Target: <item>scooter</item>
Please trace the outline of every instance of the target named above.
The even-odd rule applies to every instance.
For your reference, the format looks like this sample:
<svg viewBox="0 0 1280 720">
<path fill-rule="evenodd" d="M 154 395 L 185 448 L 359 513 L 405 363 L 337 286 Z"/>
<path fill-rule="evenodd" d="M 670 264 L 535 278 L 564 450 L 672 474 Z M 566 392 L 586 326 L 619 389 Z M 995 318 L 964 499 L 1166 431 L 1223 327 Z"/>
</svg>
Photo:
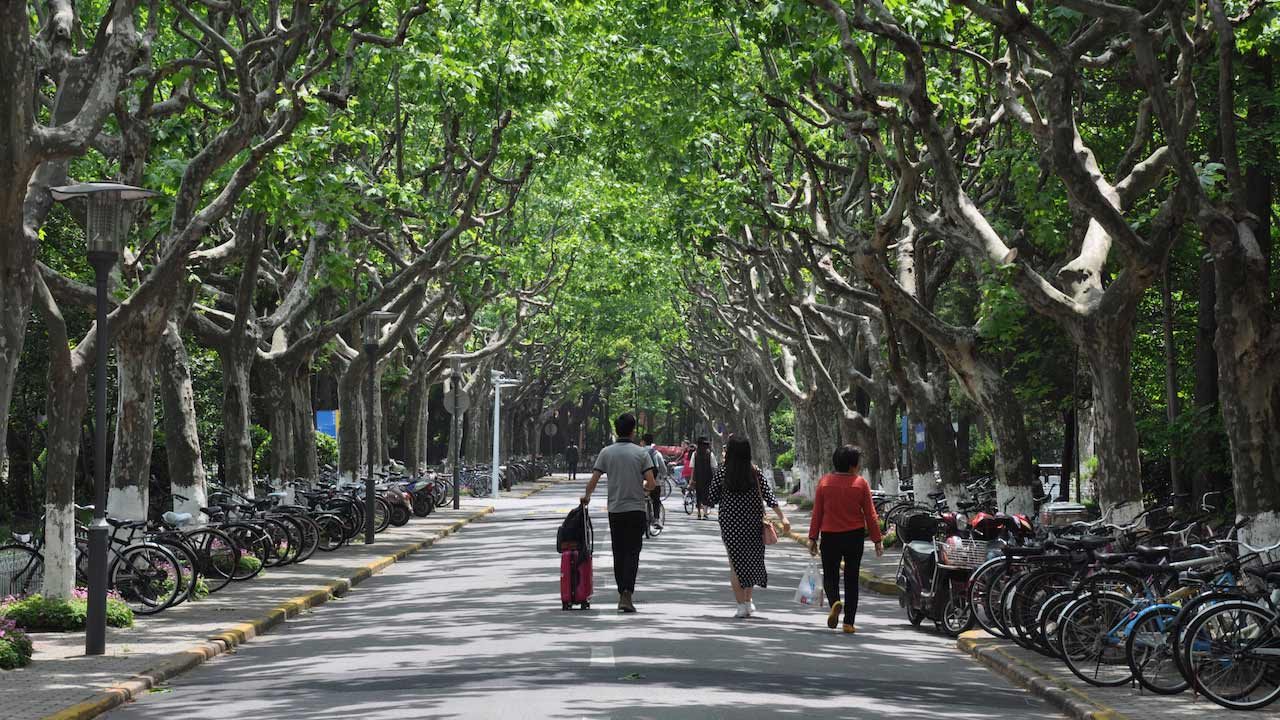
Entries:
<svg viewBox="0 0 1280 720">
<path fill-rule="evenodd" d="M 899 536 L 905 540 L 895 583 L 899 586 L 899 601 L 912 625 L 917 627 L 927 618 L 933 621 L 939 630 L 954 637 L 972 628 L 975 619 L 968 598 L 968 582 L 974 568 L 985 559 L 987 542 L 966 539 L 948 533 L 945 525 L 938 517 L 925 513 L 920 513 L 899 524 Z"/>
</svg>

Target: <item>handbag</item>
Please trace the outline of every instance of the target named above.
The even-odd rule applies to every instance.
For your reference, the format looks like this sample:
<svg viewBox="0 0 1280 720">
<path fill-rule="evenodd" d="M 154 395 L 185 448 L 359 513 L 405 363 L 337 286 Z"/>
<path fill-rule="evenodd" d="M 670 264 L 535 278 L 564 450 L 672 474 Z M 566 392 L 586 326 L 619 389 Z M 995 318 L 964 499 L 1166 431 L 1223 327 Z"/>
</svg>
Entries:
<svg viewBox="0 0 1280 720">
<path fill-rule="evenodd" d="M 779 541 L 779 537 L 773 524 L 768 520 L 762 507 L 762 527 L 761 534 L 763 545 L 776 545 Z M 757 471 L 755 474 L 755 486 L 757 496 L 763 507 L 764 503 L 760 487 L 764 477 Z"/>
</svg>

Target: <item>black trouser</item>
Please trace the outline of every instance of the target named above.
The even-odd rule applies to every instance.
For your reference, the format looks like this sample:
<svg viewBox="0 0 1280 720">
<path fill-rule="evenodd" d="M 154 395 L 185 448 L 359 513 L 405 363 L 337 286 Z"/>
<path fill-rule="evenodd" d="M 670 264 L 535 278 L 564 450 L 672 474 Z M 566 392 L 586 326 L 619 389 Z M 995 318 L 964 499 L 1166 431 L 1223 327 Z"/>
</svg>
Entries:
<svg viewBox="0 0 1280 720">
<path fill-rule="evenodd" d="M 833 605 L 840 600 L 840 567 L 843 560 L 845 567 L 844 585 L 845 589 L 844 623 L 852 625 L 855 619 L 859 596 L 859 573 L 866 533 L 864 529 L 833 533 L 821 532 L 820 550 L 823 568 L 823 577 L 824 589 L 829 603 Z"/>
<path fill-rule="evenodd" d="M 661 518 L 662 500 L 661 496 L 662 490 L 662 484 L 660 480 L 658 484 L 650 493 L 649 497 L 652 504 L 654 523 L 661 522 Z"/>
<path fill-rule="evenodd" d="M 614 564 L 615 581 L 619 592 L 634 592 L 640 556 L 647 519 L 644 511 L 608 513 Z"/>
</svg>

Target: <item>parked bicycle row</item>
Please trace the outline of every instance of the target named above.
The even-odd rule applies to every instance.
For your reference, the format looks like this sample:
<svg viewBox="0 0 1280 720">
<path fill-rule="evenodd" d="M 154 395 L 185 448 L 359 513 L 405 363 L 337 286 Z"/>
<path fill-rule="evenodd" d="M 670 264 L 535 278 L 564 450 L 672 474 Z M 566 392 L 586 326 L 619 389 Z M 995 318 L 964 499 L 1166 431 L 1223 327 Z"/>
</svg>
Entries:
<svg viewBox="0 0 1280 720">
<path fill-rule="evenodd" d="M 1087 519 L 1083 506 L 1060 502 L 1046 506 L 1037 519 L 978 510 L 967 514 L 890 507 L 885 515 L 904 543 L 897 578 L 901 603 L 914 626 L 929 618 L 943 631 L 955 636 L 975 626 L 1064 664 L 1077 678 L 1094 686 L 1128 686 L 1167 696 L 1191 690 L 1226 708 L 1247 710 L 1265 707 L 1280 697 L 1280 545 L 1257 548 L 1239 539 L 1250 521 L 1220 521 L 1211 493 L 1202 497 L 1200 514 L 1175 520 L 1171 506 L 1150 507 L 1129 524 Z"/>
<path fill-rule="evenodd" d="M 255 498 L 224 486 L 210 485 L 207 505 L 199 508 L 200 517 L 168 510 L 150 521 L 109 518 L 108 585 L 136 614 L 150 615 L 259 576 L 263 569 L 305 562 L 319 552 L 333 552 L 363 536 L 367 513 L 372 513 L 374 533 L 407 524 L 412 516 L 425 517 L 452 500 L 452 478 L 445 473 L 430 473 L 419 478 L 379 475 L 372 509 L 366 502 L 364 481 L 344 482 L 328 467 L 314 483 L 299 481 L 278 484 L 259 483 Z M 40 593 L 44 586 L 44 538 L 34 534 L 13 534 L 13 541 L 0 547 L 0 597 Z M 88 527 L 78 523 L 75 544 L 76 585 L 87 586 Z M 546 470 L 533 464 L 519 464 L 506 475 L 527 480 L 540 478 Z M 187 497 L 172 495 L 169 500 L 190 504 Z M 77 506 L 78 511 L 93 511 L 93 506 Z"/>
</svg>

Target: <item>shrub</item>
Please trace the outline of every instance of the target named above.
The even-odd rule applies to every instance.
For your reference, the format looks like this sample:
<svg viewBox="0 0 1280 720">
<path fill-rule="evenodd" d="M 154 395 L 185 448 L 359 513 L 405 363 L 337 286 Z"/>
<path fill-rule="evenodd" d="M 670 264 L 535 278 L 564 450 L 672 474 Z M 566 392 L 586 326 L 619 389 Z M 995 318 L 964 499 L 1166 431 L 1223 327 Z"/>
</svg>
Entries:
<svg viewBox="0 0 1280 720">
<path fill-rule="evenodd" d="M 33 653 L 33 646 L 30 636 L 11 619 L 0 618 L 0 669 L 9 670 L 23 667 L 30 663 Z"/>
<path fill-rule="evenodd" d="M 321 466 L 328 465 L 336 467 L 338 463 L 338 443 L 336 439 L 326 434 L 320 432 L 316 432 L 316 445 L 318 462 Z"/>
<path fill-rule="evenodd" d="M 60 632 L 81 630 L 85 628 L 87 612 L 87 592 L 78 588 L 71 600 L 47 599 L 38 594 L 7 600 L 0 604 L 0 617 L 7 618 L 30 631 L 40 632 L 47 631 Z M 133 611 L 117 596 L 109 596 L 107 603 L 107 624 L 112 627 L 121 628 L 132 627 L 134 620 Z"/>
<path fill-rule="evenodd" d="M 788 471 L 793 469 L 795 458 L 795 452 L 793 447 L 779 454 L 777 458 L 777 465 Z"/>
<path fill-rule="evenodd" d="M 883 535 L 882 542 L 883 546 L 887 549 L 899 546 L 899 540 L 895 532 L 889 532 Z"/>
<path fill-rule="evenodd" d="M 245 554 L 240 557 L 238 564 L 242 574 L 251 574 L 255 572 L 261 567 L 262 563 L 255 555 Z"/>
</svg>

